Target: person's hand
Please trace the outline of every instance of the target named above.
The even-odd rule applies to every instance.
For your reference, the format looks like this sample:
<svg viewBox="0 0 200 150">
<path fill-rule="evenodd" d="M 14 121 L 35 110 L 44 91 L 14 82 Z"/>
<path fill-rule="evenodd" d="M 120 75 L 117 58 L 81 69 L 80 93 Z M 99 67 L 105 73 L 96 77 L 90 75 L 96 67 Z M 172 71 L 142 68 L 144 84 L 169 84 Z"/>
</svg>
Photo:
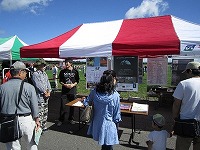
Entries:
<svg viewBox="0 0 200 150">
<path fill-rule="evenodd" d="M 171 138 L 173 134 L 174 136 L 174 131 L 171 131 L 170 136 Z"/>
<path fill-rule="evenodd" d="M 40 127 L 40 123 L 39 118 L 35 118 L 36 127 L 35 129 L 37 132 Z"/>
<path fill-rule="evenodd" d="M 50 92 L 46 91 L 44 93 L 44 97 L 45 99 L 50 97 Z"/>
<path fill-rule="evenodd" d="M 80 101 L 84 101 L 85 98 L 86 100 L 86 97 L 82 97 L 80 100 Z"/>
<path fill-rule="evenodd" d="M 64 84 L 65 87 L 70 89 L 74 87 L 76 85 L 74 84 Z"/>
</svg>

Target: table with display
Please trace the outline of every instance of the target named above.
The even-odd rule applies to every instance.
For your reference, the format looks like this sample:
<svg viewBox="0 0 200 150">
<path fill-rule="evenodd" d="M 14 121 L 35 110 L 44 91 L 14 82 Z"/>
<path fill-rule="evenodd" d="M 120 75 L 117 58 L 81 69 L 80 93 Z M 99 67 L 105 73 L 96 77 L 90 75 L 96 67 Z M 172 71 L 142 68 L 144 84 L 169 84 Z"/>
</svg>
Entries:
<svg viewBox="0 0 200 150">
<path fill-rule="evenodd" d="M 79 112 L 78 116 L 79 115 L 78 119 L 80 120 L 78 120 L 79 124 L 79 131 L 81 129 L 81 125 L 80 116 L 81 109 L 85 108 L 84 107 L 84 105 L 73 105 L 75 104 L 80 101 L 81 101 L 81 98 L 78 98 L 66 104 L 66 106 L 72 107 L 76 107 L 80 110 L 77 112 Z"/>
<path fill-rule="evenodd" d="M 167 87 L 157 86 L 149 86 L 149 89 L 147 93 L 147 99 L 148 101 L 150 97 L 155 98 L 158 100 L 158 104 L 159 105 L 155 106 L 155 110 L 156 109 L 160 107 L 172 107 L 172 105 L 174 101 L 174 100 L 173 96 L 172 96 L 176 87 L 174 86 Z"/>
<path fill-rule="evenodd" d="M 137 111 L 139 112 L 135 111 L 131 111 L 131 107 L 133 106 L 133 101 L 132 103 L 130 102 L 121 102 L 121 104 L 130 105 L 130 109 L 121 109 L 121 113 L 124 114 L 132 115 L 131 116 L 131 132 L 129 140 L 129 144 L 131 144 L 131 141 L 136 144 L 138 145 L 139 143 L 134 141 L 134 136 L 136 132 L 136 127 L 135 122 L 136 124 L 136 120 L 135 116 L 138 115 L 143 115 L 147 116 L 148 114 L 148 110 L 143 112 Z M 78 130 L 79 132 L 81 128 L 81 124 L 80 117 L 81 109 L 85 108 L 84 107 L 83 105 L 74 105 L 77 103 L 82 100 L 80 99 L 82 98 L 78 98 L 66 104 L 66 106 L 73 107 L 75 107 L 79 109 L 79 114 L 77 115 L 79 115 L 78 119 L 79 125 L 79 130 Z"/>
<path fill-rule="evenodd" d="M 175 89 L 175 87 L 157 87 L 159 88 L 154 88 L 153 91 L 154 92 L 158 95 L 159 106 L 172 106 L 174 100 L 173 96 L 172 96 Z"/>
<path fill-rule="evenodd" d="M 149 106 L 147 105 L 148 106 L 147 111 L 131 111 L 131 109 L 133 106 L 133 101 L 132 103 L 130 102 L 121 102 L 121 104 L 129 105 L 131 106 L 130 109 L 121 109 L 121 113 L 123 114 L 127 114 L 131 115 L 131 131 L 132 129 L 129 140 L 129 144 L 131 144 L 131 141 L 136 144 L 139 145 L 139 143 L 134 141 L 134 137 L 136 132 L 136 120 L 135 116 L 138 115 L 143 115 L 147 116 L 148 114 Z"/>
</svg>

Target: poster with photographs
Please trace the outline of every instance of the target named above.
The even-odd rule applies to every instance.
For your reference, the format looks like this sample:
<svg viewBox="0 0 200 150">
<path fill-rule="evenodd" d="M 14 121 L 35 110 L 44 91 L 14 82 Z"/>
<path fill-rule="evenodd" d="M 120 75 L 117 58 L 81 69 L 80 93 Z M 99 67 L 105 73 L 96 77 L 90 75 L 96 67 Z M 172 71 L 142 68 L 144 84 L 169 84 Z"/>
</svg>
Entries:
<svg viewBox="0 0 200 150">
<path fill-rule="evenodd" d="M 123 57 L 119 56 L 115 56 L 114 59 L 114 65 L 113 65 L 115 72 L 116 70 L 118 80 L 116 89 L 118 90 L 116 91 L 138 91 L 138 56 L 134 56 L 130 57 L 126 56 Z"/>
<path fill-rule="evenodd" d="M 185 79 L 186 79 L 186 75 L 183 73 L 182 73 L 185 69 L 187 64 L 189 64 L 187 63 L 195 60 L 193 59 L 172 59 L 172 80 L 171 84 L 174 86 L 177 86 L 179 82 Z"/>
<path fill-rule="evenodd" d="M 168 62 L 168 58 L 166 57 L 162 57 L 164 58 L 148 58 L 147 61 L 147 84 L 150 85 L 167 85 L 167 72 Z"/>
<path fill-rule="evenodd" d="M 96 84 L 97 83 L 98 83 L 104 71 L 108 69 L 108 61 L 107 57 L 88 57 L 90 58 L 86 58 L 86 88 L 94 88 Z"/>
</svg>

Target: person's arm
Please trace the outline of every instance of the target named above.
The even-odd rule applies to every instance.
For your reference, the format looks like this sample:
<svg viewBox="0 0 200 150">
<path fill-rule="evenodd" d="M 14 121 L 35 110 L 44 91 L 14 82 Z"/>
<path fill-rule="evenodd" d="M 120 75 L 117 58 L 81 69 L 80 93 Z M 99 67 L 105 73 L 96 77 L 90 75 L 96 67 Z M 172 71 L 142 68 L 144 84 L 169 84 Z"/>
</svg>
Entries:
<svg viewBox="0 0 200 150">
<path fill-rule="evenodd" d="M 78 84 L 80 79 L 78 70 L 76 70 L 75 83 Z"/>
<path fill-rule="evenodd" d="M 172 111 L 173 119 L 178 118 L 180 114 L 181 103 L 182 101 L 180 99 L 174 98 L 174 101 Z"/>
<path fill-rule="evenodd" d="M 46 73 L 46 77 L 47 87 L 48 91 L 45 92 L 48 92 L 50 94 L 52 90 L 50 82 L 47 74 Z"/>
<path fill-rule="evenodd" d="M 64 83 L 63 70 L 61 70 L 58 76 L 59 80 L 59 83 L 63 86 Z"/>
<path fill-rule="evenodd" d="M 44 93 L 45 92 L 45 88 L 41 81 L 40 80 L 39 76 L 37 72 L 34 72 L 32 76 L 32 80 L 35 87 L 38 89 L 40 93 Z"/>
<path fill-rule="evenodd" d="M 115 101 L 115 106 L 113 112 L 113 121 L 115 122 L 116 126 L 117 126 L 120 121 L 122 121 L 121 117 L 120 102 L 120 95 L 116 92 L 114 92 L 114 96 L 113 94 Z"/>
<path fill-rule="evenodd" d="M 86 106 L 91 105 L 94 98 L 94 96 L 96 93 L 96 91 L 95 90 L 91 90 L 90 94 L 85 98 L 86 97 L 82 97 L 82 101 L 84 106 Z"/>
<path fill-rule="evenodd" d="M 29 88 L 30 88 L 29 92 L 30 90 L 30 96 L 29 94 L 30 101 L 30 105 L 32 116 L 33 117 L 36 124 L 36 132 L 38 130 L 40 126 L 40 122 L 38 116 L 39 112 L 38 105 L 38 98 L 36 94 L 35 88 L 34 88 L 31 84 Z"/>
</svg>

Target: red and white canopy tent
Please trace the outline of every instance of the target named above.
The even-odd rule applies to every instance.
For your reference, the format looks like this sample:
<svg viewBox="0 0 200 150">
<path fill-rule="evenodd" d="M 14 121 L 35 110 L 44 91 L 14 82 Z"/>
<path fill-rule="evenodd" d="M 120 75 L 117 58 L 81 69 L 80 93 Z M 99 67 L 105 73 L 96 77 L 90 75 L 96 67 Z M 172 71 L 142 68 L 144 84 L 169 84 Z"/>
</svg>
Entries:
<svg viewBox="0 0 200 150">
<path fill-rule="evenodd" d="M 188 22 L 173 16 L 168 15 L 166 16 L 162 16 L 146 18 L 132 19 L 111 21 L 107 22 L 91 23 L 83 24 L 61 35 L 49 40 L 36 44 L 28 46 L 25 46 L 20 49 L 20 53 L 21 57 L 30 58 L 43 58 L 47 58 L 83 57 L 127 56 L 135 56 L 146 57 L 158 55 L 200 55 L 200 25 Z"/>
</svg>

